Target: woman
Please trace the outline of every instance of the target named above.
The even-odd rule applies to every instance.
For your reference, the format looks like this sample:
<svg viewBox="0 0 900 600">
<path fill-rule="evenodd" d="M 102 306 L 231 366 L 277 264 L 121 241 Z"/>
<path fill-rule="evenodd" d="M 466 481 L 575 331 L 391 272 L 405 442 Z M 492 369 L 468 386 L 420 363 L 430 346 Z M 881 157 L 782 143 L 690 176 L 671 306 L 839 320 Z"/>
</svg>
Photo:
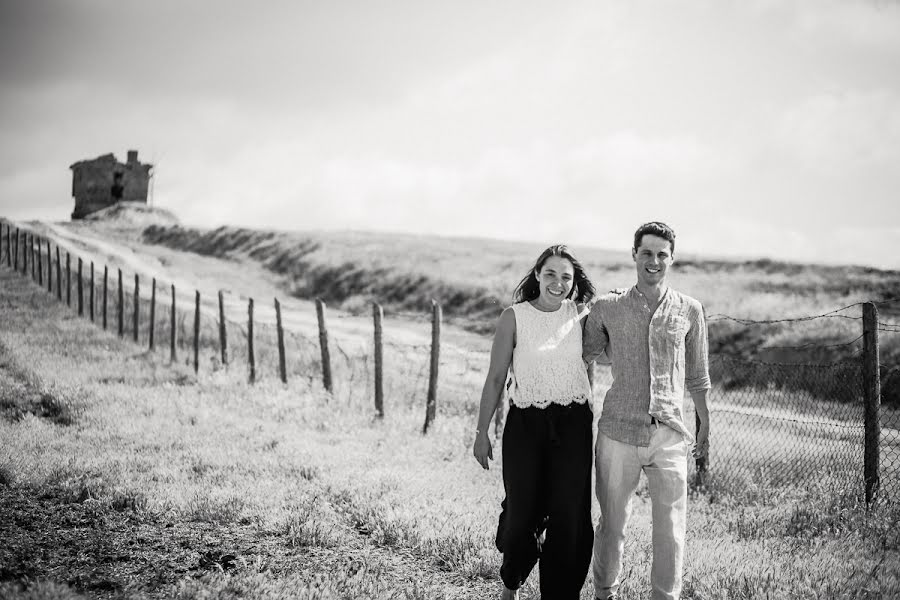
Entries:
<svg viewBox="0 0 900 600">
<path fill-rule="evenodd" d="M 500 598 L 518 599 L 518 590 L 539 559 L 541 595 L 546 598 L 578 598 L 590 562 L 593 534 L 590 516 L 592 449 L 591 389 L 582 355 L 582 334 L 583 304 L 591 299 L 595 291 L 579 262 L 565 245 L 547 247 L 514 292 L 514 304 L 502 312 L 493 341 L 489 371 L 483 388 L 473 453 L 485 470 L 493 456 L 488 427 L 501 399 L 508 372 L 510 405 L 503 435 L 502 469 L 506 497 L 497 534 L 497 546 L 504 553 L 500 575 L 505 587 Z M 541 543 L 541 530 L 546 526 L 546 536 Z"/>
</svg>

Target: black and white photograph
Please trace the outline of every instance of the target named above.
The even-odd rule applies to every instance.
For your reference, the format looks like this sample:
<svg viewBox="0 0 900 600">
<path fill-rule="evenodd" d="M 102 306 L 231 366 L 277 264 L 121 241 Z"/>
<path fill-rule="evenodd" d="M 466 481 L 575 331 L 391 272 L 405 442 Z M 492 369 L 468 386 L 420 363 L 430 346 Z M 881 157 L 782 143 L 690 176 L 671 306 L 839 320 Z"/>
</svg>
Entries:
<svg viewBox="0 0 900 600">
<path fill-rule="evenodd" d="M 715 0 L 479 1 L 0 0 L 0 598 L 12 600 L 677 600 L 900 599 L 900 2 L 893 0 Z"/>
</svg>

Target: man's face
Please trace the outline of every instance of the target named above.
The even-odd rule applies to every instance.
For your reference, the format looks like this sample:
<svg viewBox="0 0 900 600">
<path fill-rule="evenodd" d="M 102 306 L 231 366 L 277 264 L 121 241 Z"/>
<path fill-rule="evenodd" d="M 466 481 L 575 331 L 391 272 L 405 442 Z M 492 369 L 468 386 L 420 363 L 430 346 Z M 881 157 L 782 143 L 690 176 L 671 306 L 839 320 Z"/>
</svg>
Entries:
<svg viewBox="0 0 900 600">
<path fill-rule="evenodd" d="M 632 253 L 636 266 L 638 282 L 647 285 L 658 285 L 665 279 L 668 267 L 673 263 L 673 256 L 670 242 L 660 237 L 650 234 L 645 234 L 642 238 L 640 244 L 637 249 L 633 249 Z"/>
</svg>

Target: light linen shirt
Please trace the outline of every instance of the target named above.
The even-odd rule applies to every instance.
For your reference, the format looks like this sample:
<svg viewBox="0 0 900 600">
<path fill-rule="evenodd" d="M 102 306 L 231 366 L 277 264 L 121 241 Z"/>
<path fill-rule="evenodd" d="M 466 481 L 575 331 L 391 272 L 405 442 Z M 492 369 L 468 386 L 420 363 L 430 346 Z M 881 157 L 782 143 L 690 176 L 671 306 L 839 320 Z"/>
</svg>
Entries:
<svg viewBox="0 0 900 600">
<path fill-rule="evenodd" d="M 684 423 L 683 406 L 685 391 L 694 392 L 709 389 L 708 344 L 705 319 L 700 301 L 668 288 L 654 313 L 646 297 L 635 286 L 623 293 L 610 293 L 598 299 L 591 309 L 585 324 L 583 339 L 583 358 L 588 362 L 595 360 L 605 351 L 611 362 L 613 382 L 605 397 L 598 428 L 609 438 L 635 446 L 648 446 L 653 429 L 651 417 L 683 434 L 688 443 L 695 438 Z"/>
</svg>

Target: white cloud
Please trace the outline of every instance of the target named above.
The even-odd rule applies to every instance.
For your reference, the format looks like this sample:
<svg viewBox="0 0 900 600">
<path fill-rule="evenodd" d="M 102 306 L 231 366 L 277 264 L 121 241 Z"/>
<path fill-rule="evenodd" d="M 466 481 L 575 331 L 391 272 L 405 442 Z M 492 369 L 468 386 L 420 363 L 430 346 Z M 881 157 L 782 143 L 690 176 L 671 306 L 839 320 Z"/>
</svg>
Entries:
<svg viewBox="0 0 900 600">
<path fill-rule="evenodd" d="M 569 161 L 573 179 L 598 178 L 619 187 L 640 186 L 657 179 L 688 181 L 702 179 L 728 168 L 727 160 L 722 153 L 703 143 L 693 136 L 663 137 L 648 137 L 631 130 L 616 132 L 604 138 L 591 140 L 571 152 Z"/>
<path fill-rule="evenodd" d="M 886 91 L 865 92 L 845 90 L 840 92 L 818 94 L 810 97 L 787 111 L 777 129 L 777 141 L 802 164 L 820 173 L 834 173 L 836 169 L 844 170 L 871 167 L 894 169 L 900 162 L 900 94 Z"/>
<path fill-rule="evenodd" d="M 794 2 L 798 28 L 802 34 L 815 37 L 828 42 L 845 42 L 858 46 L 871 47 L 881 50 L 900 50 L 900 41 L 897 34 L 900 26 L 900 5 L 890 0 L 804 0 Z"/>
</svg>

